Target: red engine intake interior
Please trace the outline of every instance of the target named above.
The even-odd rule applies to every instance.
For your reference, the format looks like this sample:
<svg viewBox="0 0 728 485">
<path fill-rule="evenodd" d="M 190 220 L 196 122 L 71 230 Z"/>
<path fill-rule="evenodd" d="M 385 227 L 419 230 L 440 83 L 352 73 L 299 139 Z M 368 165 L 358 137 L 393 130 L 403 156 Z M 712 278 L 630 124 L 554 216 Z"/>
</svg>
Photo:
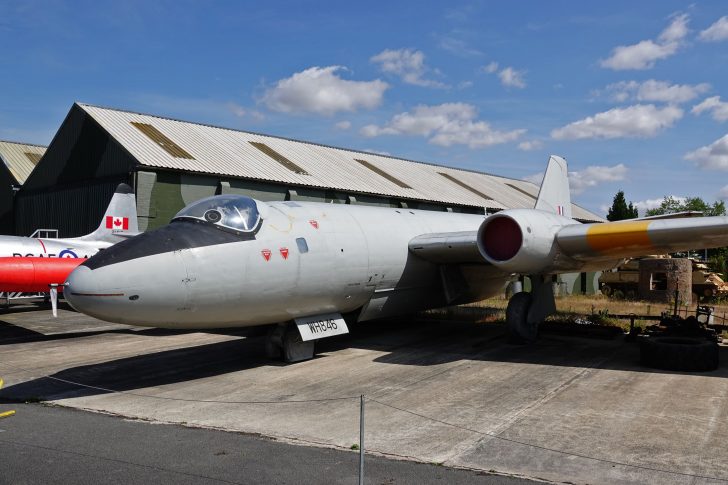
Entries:
<svg viewBox="0 0 728 485">
<path fill-rule="evenodd" d="M 484 229 L 482 236 L 482 246 L 489 257 L 496 261 L 507 261 L 514 257 L 520 249 L 523 243 L 523 236 L 519 224 L 509 217 L 498 217 L 490 221 Z"/>
</svg>

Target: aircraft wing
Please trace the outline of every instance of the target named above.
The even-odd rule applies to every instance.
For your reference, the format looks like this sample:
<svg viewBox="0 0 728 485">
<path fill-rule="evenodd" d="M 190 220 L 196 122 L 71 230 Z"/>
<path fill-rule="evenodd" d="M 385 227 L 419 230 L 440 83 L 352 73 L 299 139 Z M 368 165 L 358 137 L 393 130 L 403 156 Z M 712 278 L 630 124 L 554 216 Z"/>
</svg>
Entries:
<svg viewBox="0 0 728 485">
<path fill-rule="evenodd" d="M 475 262 L 488 263 L 506 272 L 533 275 L 607 269 L 625 258 L 690 250 L 728 246 L 728 217 L 684 217 L 695 213 L 684 213 L 614 222 L 583 224 L 571 218 L 571 204 L 566 160 L 557 156 L 551 156 L 546 170 L 537 201 L 533 209 L 508 209 L 489 216 L 481 224 L 477 231 L 423 234 L 412 239 L 409 244 L 409 251 L 426 260 L 440 264 L 471 263 Z"/>
<path fill-rule="evenodd" d="M 556 243 L 564 253 L 575 259 L 586 261 L 595 259 L 632 257 L 648 254 L 662 254 L 688 250 L 728 246 L 728 217 L 695 217 L 684 219 L 664 219 L 633 221 L 624 221 L 598 224 L 572 225 L 562 228 L 556 235 Z"/>
<path fill-rule="evenodd" d="M 525 274 L 538 274 L 572 272 L 588 269 L 605 269 L 624 258 L 689 250 L 728 246 L 728 217 L 701 217 L 674 219 L 637 220 L 590 224 L 582 224 L 569 218 L 537 209 L 513 209 L 500 212 L 485 219 L 478 231 L 428 234 L 420 235 L 410 241 L 409 248 L 412 253 L 429 261 L 440 264 L 472 263 L 477 262 L 491 264 L 507 272 Z"/>
</svg>

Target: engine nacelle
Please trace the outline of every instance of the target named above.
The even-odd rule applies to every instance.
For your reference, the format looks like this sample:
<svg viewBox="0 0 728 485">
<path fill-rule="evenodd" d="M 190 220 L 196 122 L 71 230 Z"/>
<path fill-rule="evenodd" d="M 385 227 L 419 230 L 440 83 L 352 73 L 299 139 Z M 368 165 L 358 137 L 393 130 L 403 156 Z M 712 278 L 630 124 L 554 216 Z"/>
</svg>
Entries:
<svg viewBox="0 0 728 485">
<path fill-rule="evenodd" d="M 478 248 L 482 256 L 490 263 L 507 272 L 523 274 L 536 274 L 561 271 L 580 266 L 572 261 L 565 261 L 556 242 L 556 235 L 565 225 L 579 224 L 572 219 L 548 212 L 530 209 L 512 209 L 500 212 L 487 218 L 480 226 L 477 238 Z"/>
</svg>

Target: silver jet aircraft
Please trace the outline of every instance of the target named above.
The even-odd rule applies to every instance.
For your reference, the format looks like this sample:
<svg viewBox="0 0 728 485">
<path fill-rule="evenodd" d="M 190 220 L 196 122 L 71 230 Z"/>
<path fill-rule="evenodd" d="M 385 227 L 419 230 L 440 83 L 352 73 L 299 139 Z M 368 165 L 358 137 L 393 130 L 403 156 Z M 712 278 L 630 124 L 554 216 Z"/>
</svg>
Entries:
<svg viewBox="0 0 728 485">
<path fill-rule="evenodd" d="M 270 356 L 281 355 L 289 362 L 313 357 L 315 339 L 348 331 L 343 315 L 360 322 L 454 304 L 473 302 L 502 293 L 507 283 L 519 275 L 529 275 L 534 290 L 513 295 L 506 310 L 510 335 L 529 342 L 536 337 L 539 322 L 555 311 L 552 276 L 558 273 L 576 272 L 613 267 L 626 257 L 728 245 L 728 217 L 658 220 L 638 220 L 586 225 L 572 219 L 566 160 L 551 156 L 534 209 L 509 209 L 489 216 L 402 209 L 303 202 L 260 202 L 244 196 L 222 195 L 202 199 L 182 209 L 168 225 L 120 243 L 96 255 L 74 270 L 67 280 L 66 297 L 74 308 L 100 319 L 126 324 L 171 328 L 205 329 L 273 324 L 267 343 Z"/>
<path fill-rule="evenodd" d="M 14 236 L 0 236 L 0 257 L 36 257 L 59 258 L 88 258 L 101 250 L 130 237 L 139 234 L 138 227 L 135 197 L 131 188 L 126 184 L 119 184 L 97 229 L 92 233 L 76 238 L 37 238 Z"/>
</svg>

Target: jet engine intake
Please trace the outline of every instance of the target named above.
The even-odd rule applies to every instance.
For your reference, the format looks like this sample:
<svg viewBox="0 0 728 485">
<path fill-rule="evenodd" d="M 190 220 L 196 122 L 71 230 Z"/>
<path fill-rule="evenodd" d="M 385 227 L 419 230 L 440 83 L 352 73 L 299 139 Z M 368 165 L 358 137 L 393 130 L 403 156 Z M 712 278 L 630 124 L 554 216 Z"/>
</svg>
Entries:
<svg viewBox="0 0 728 485">
<path fill-rule="evenodd" d="M 489 217 L 482 223 L 478 231 L 477 242 L 480 253 L 491 264 L 507 272 L 523 274 L 532 274 L 545 273 L 557 269 L 560 250 L 556 240 L 556 235 L 560 229 L 567 225 L 578 223 L 571 219 L 555 214 L 539 210 L 525 209 L 514 209 L 503 211 Z"/>
</svg>

